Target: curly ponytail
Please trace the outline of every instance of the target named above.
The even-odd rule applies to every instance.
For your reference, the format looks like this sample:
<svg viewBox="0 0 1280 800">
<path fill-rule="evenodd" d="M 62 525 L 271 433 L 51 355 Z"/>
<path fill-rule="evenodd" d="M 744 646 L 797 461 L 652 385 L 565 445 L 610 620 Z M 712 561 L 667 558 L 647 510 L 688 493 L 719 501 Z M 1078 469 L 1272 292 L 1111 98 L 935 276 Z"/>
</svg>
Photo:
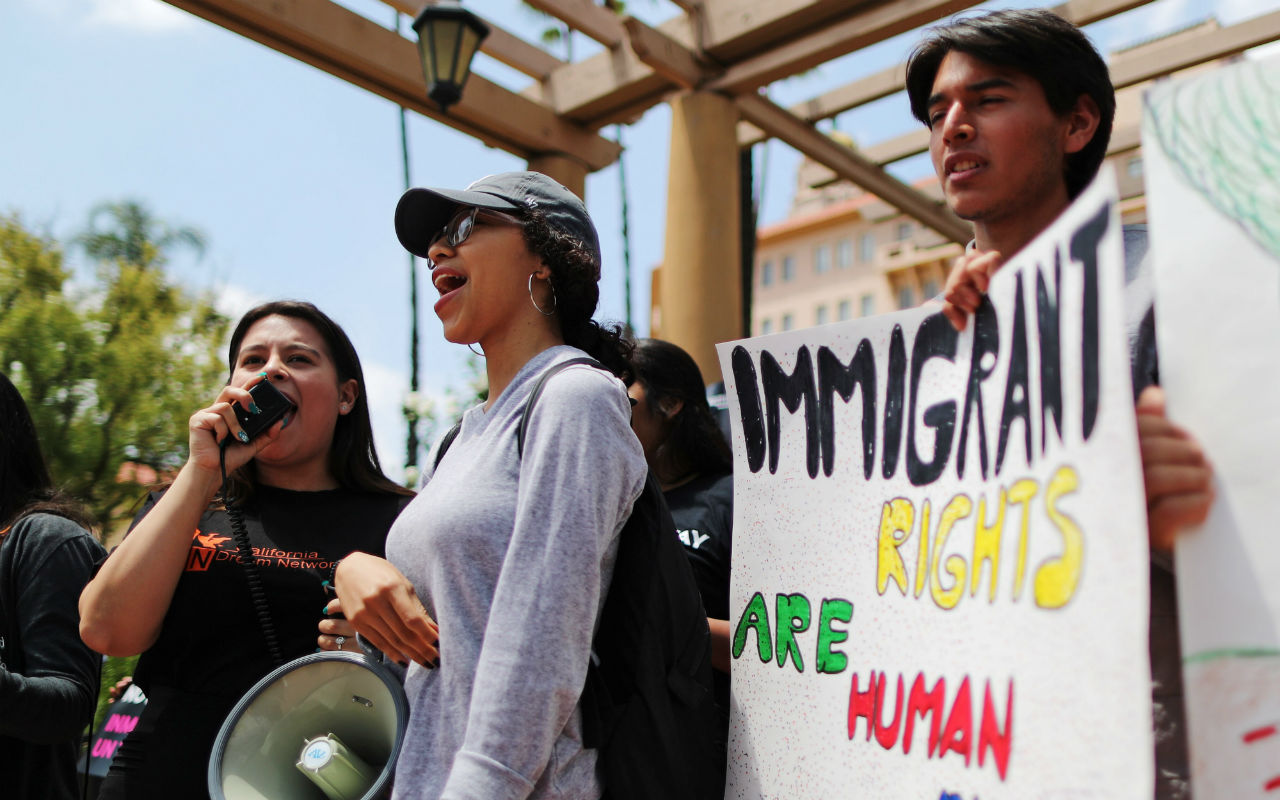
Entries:
<svg viewBox="0 0 1280 800">
<path fill-rule="evenodd" d="M 556 312 L 565 343 L 583 350 L 598 360 L 626 383 L 631 379 L 630 360 L 633 344 L 626 339 L 622 325 L 603 325 L 592 319 L 599 300 L 600 265 L 590 249 L 577 239 L 551 226 L 546 217 L 539 209 L 531 208 L 524 213 L 523 233 L 528 249 L 550 269 L 556 298 Z"/>
</svg>

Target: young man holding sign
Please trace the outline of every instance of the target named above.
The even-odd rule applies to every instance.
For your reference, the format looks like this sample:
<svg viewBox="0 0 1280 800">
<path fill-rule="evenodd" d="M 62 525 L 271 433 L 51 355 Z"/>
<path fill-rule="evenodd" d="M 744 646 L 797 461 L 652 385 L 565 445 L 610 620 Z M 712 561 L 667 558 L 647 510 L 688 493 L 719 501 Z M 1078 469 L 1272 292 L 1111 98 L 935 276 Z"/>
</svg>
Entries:
<svg viewBox="0 0 1280 800">
<path fill-rule="evenodd" d="M 980 304 L 992 274 L 1050 224 L 1095 176 L 1106 154 L 1115 110 L 1114 91 L 1104 62 L 1083 33 L 1072 24 L 1045 10 L 1006 10 L 963 19 L 932 30 L 908 62 L 906 83 L 913 114 L 931 130 L 930 153 L 948 205 L 959 216 L 974 223 L 975 237 L 948 277 L 943 312 L 959 330 Z M 1176 602 L 1170 553 L 1177 530 L 1203 522 L 1213 498 L 1211 469 L 1195 439 L 1165 417 L 1163 394 L 1157 385 L 1149 276 L 1141 263 L 1146 251 L 1145 229 L 1125 231 L 1127 291 L 1138 419 L 1152 554 L 1150 635 L 1157 750 L 1157 798 L 1188 797 Z"/>
</svg>

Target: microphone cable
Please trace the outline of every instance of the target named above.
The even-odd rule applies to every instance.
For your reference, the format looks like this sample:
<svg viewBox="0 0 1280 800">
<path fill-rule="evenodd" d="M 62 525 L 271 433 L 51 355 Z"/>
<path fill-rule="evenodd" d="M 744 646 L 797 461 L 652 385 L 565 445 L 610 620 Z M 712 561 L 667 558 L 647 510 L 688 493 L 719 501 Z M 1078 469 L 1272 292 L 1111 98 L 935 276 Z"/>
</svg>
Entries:
<svg viewBox="0 0 1280 800">
<path fill-rule="evenodd" d="M 270 655 L 277 667 L 285 664 L 275 627 L 269 611 L 268 602 L 259 571 L 253 554 L 248 532 L 244 521 L 242 509 L 232 503 L 230 499 L 230 490 L 225 464 L 225 452 L 231 438 L 229 434 L 220 444 L 220 467 L 222 483 L 220 492 L 226 511 L 231 522 L 233 536 L 236 541 L 253 605 Z"/>
</svg>

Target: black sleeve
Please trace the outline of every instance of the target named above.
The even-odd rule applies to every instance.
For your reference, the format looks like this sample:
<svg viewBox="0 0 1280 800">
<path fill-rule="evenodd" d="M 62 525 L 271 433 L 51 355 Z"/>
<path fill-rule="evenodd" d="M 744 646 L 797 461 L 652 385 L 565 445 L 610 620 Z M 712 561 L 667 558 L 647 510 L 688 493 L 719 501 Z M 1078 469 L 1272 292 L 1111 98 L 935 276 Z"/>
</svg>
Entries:
<svg viewBox="0 0 1280 800">
<path fill-rule="evenodd" d="M 1159 385 L 1158 353 L 1155 328 L 1154 305 L 1147 310 L 1139 326 L 1131 364 L 1134 396 L 1135 401 L 1142 390 L 1152 385 Z"/>
<path fill-rule="evenodd" d="M 87 723 L 96 699 L 99 656 L 84 645 L 79 636 L 78 599 L 103 548 L 76 524 L 56 516 L 34 515 L 17 524 L 31 527 L 22 533 L 23 541 L 13 543 L 21 548 L 13 563 L 14 591 L 7 596 L 16 599 L 15 607 L 8 612 L 15 616 L 22 661 L 22 674 L 0 669 L 0 734 L 39 744 L 60 742 L 75 736 Z"/>
</svg>

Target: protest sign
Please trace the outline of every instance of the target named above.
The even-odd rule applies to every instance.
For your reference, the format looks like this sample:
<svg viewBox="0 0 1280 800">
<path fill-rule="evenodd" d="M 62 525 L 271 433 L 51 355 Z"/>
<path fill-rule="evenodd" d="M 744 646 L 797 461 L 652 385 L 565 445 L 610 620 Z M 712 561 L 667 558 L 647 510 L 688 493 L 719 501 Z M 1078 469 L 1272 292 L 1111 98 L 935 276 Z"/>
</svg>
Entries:
<svg viewBox="0 0 1280 800">
<path fill-rule="evenodd" d="M 1160 366 L 1169 416 L 1192 433 L 1215 468 L 1215 498 L 1205 525 L 1178 538 L 1175 558 L 1194 797 L 1206 800 L 1280 797 L 1280 538 L 1276 525 L 1280 509 L 1280 237 L 1280 61 L 1245 61 L 1203 75 L 1154 87 L 1147 97 L 1143 140 L 1150 208 Z"/>
<path fill-rule="evenodd" d="M 116 751 L 136 725 L 146 705 L 146 696 L 136 684 L 130 683 L 118 699 L 109 705 L 102 723 L 91 737 L 87 754 L 89 761 L 88 769 L 91 776 L 100 779 L 106 776 Z M 78 766 L 78 771 L 84 774 L 86 754 L 82 753 Z"/>
<path fill-rule="evenodd" d="M 1123 312 L 1123 269 L 1114 180 L 1108 171 L 1048 230 L 997 273 L 985 303 L 961 334 L 929 308 L 719 345 L 730 401 L 735 465 L 734 556 L 731 601 L 733 707 L 727 797 L 967 800 L 1150 797 L 1152 792 L 1151 710 L 1147 648 L 1147 537 Z"/>
</svg>

